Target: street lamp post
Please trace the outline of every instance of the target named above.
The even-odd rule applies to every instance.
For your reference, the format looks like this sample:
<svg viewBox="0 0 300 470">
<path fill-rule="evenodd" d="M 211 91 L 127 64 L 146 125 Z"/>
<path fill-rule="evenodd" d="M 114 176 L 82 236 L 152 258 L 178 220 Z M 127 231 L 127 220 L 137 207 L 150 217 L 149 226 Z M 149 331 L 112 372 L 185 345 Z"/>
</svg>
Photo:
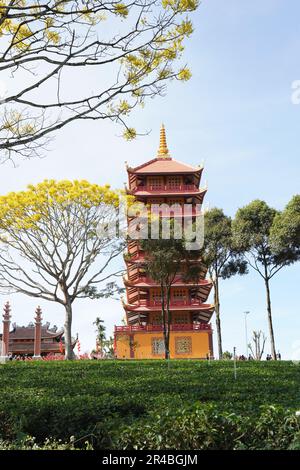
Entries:
<svg viewBox="0 0 300 470">
<path fill-rule="evenodd" d="M 244 312 L 245 318 L 245 332 L 246 348 L 246 355 L 247 359 L 249 355 L 248 346 L 248 339 L 247 322 L 247 316 L 250 312 L 251 311 L 246 311 Z"/>
</svg>

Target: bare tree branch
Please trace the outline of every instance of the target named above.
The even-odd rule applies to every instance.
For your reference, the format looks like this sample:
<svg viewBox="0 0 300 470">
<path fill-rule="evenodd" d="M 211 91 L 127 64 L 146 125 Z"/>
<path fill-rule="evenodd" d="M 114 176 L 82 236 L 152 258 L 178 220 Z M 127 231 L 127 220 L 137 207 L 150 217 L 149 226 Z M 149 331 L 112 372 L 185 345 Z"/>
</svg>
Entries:
<svg viewBox="0 0 300 470">
<path fill-rule="evenodd" d="M 85 0 L 8 0 L 0 5 L 0 71 L 8 89 L 7 95 L 0 97 L 1 114 L 0 127 L 0 158 L 2 162 L 17 155 L 28 157 L 39 155 L 56 131 L 78 119 L 91 120 L 108 119 L 123 126 L 126 137 L 131 138 L 137 134 L 126 124 L 130 113 L 136 106 L 143 105 L 147 99 L 164 93 L 167 82 L 175 78 L 184 80 L 189 78 L 189 70 L 177 64 L 183 52 L 183 40 L 193 32 L 191 22 L 183 16 L 197 8 L 197 0 L 186 2 L 179 0 L 141 0 L 120 2 L 116 1 Z M 81 85 L 72 92 L 69 85 L 74 79 L 73 69 L 79 70 Z M 90 82 L 92 66 L 93 73 L 98 69 L 99 78 L 96 92 Z"/>
</svg>

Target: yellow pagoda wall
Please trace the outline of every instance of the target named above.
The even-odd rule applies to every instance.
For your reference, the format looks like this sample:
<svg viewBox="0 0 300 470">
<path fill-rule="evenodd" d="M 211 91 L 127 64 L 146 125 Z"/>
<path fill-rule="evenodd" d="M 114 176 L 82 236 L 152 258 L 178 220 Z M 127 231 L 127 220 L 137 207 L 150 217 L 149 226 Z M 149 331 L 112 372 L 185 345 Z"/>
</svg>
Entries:
<svg viewBox="0 0 300 470">
<path fill-rule="evenodd" d="M 179 359 L 190 358 L 188 359 L 197 358 L 206 358 L 206 354 L 213 354 L 210 350 L 210 333 L 206 331 L 181 331 L 176 332 L 171 332 L 170 337 L 170 357 Z M 116 337 L 116 355 L 118 359 L 128 359 L 132 358 L 137 359 L 159 359 L 164 358 L 164 354 L 152 354 L 152 338 L 163 338 L 163 334 L 160 332 L 137 332 L 132 334 L 132 343 L 134 355 L 130 353 L 130 336 L 121 334 Z M 181 338 L 183 337 L 187 337 L 191 338 L 191 353 L 177 354 L 175 348 L 176 338 Z"/>
<path fill-rule="evenodd" d="M 121 334 L 116 337 L 116 348 L 115 353 L 117 357 L 118 358 L 122 359 L 123 358 L 130 358 L 130 335 L 126 334 Z"/>
</svg>

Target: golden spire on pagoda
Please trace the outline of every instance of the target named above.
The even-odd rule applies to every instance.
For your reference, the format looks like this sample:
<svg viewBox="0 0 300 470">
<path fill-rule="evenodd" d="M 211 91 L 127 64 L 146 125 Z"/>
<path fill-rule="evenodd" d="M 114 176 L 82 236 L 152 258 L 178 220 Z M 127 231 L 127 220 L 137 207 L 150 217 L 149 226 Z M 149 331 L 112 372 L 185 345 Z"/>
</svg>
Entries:
<svg viewBox="0 0 300 470">
<path fill-rule="evenodd" d="M 159 158 L 169 158 L 169 151 L 167 146 L 165 129 L 164 124 L 161 125 L 160 134 L 160 142 L 158 151 L 157 156 Z"/>
</svg>

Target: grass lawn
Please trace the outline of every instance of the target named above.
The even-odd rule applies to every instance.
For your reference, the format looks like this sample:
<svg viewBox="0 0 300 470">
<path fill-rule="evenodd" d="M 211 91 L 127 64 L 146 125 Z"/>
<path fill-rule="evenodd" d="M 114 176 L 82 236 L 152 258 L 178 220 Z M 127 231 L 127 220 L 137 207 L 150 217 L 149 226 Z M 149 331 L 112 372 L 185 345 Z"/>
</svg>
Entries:
<svg viewBox="0 0 300 470">
<path fill-rule="evenodd" d="M 149 425 L 149 431 L 161 421 L 161 427 L 165 430 L 167 426 L 168 416 L 173 416 L 173 421 L 179 422 L 181 418 L 175 417 L 184 409 L 188 415 L 196 408 L 208 413 L 225 414 L 233 413 L 242 419 L 257 420 L 261 414 L 263 405 L 274 405 L 285 410 L 289 409 L 294 416 L 296 410 L 300 410 L 300 365 L 285 361 L 279 362 L 238 362 L 237 381 L 234 378 L 232 361 L 213 362 L 185 360 L 169 362 L 169 368 L 165 361 L 92 361 L 60 362 L 14 362 L 0 366 L 0 438 L 6 441 L 15 441 L 27 435 L 34 436 L 39 443 L 49 437 L 68 441 L 71 435 L 79 439 L 92 435 L 97 448 L 110 447 L 114 440 L 118 441 L 120 435 L 135 429 L 137 433 Z M 134 445 L 123 440 L 119 446 Z"/>
</svg>

